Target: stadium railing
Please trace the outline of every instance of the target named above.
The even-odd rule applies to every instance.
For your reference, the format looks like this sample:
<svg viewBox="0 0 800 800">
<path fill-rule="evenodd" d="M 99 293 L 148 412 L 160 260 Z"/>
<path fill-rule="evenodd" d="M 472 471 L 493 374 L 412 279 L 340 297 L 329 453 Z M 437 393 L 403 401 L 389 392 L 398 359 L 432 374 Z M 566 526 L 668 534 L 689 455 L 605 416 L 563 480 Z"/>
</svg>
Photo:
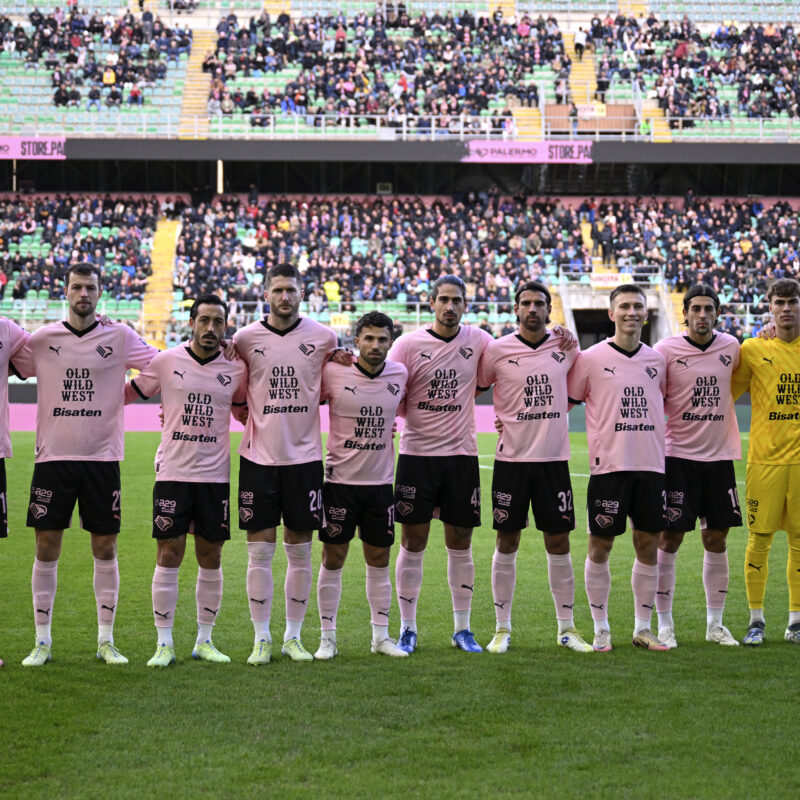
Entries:
<svg viewBox="0 0 800 800">
<path fill-rule="evenodd" d="M 39 291 L 35 299 L 30 293 L 37 294 L 36 290 L 32 290 L 25 299 L 11 299 L 10 297 L 0 300 L 0 314 L 16 320 L 21 326 L 31 331 L 45 324 L 66 318 L 68 309 L 67 300 L 47 298 L 47 291 Z M 115 321 L 123 321 L 131 323 L 139 329 L 143 321 L 143 303 L 139 300 L 100 299 L 96 311 Z"/>
<path fill-rule="evenodd" d="M 589 272 L 574 271 L 565 265 L 559 269 L 559 280 L 562 285 L 575 285 L 590 286 L 595 289 L 609 290 L 619 284 L 630 283 L 645 287 L 656 287 L 664 282 L 664 270 L 661 265 L 653 264 L 638 264 L 627 266 L 622 266 L 612 272 L 608 269 L 593 269 Z"/>
</svg>

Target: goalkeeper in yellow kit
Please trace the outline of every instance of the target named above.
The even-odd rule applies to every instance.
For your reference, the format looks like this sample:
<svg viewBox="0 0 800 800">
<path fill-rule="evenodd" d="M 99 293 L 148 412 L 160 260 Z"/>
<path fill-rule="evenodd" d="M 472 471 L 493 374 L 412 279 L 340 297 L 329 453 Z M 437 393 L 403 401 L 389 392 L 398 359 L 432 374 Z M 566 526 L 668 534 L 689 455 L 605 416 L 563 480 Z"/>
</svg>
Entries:
<svg viewBox="0 0 800 800">
<path fill-rule="evenodd" d="M 742 644 L 761 645 L 765 637 L 764 600 L 768 571 L 768 557 L 775 530 L 787 530 L 789 548 L 787 575 L 789 591 L 789 619 L 784 639 L 800 644 L 800 283 L 793 279 L 779 279 L 770 286 L 766 297 L 775 323 L 776 337 L 772 339 L 753 338 L 743 342 L 739 365 L 731 379 L 734 398 L 749 390 L 751 396 L 752 412 L 746 479 L 746 509 L 749 533 L 745 559 L 745 582 L 750 613 L 750 624 Z"/>
</svg>

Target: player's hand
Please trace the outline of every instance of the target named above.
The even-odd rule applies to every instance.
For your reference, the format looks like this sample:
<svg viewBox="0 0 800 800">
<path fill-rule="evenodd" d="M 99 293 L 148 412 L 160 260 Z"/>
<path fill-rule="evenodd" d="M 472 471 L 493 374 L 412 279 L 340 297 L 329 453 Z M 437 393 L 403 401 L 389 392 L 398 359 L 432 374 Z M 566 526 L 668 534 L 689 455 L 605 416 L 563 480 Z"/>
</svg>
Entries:
<svg viewBox="0 0 800 800">
<path fill-rule="evenodd" d="M 770 322 L 765 324 L 758 333 L 758 338 L 766 339 L 769 340 L 775 338 L 777 334 L 776 331 L 776 327 L 774 322 Z"/>
<path fill-rule="evenodd" d="M 104 314 L 96 314 L 95 317 L 96 320 L 101 326 L 106 327 L 113 325 L 115 323 L 109 317 Z"/>
<path fill-rule="evenodd" d="M 552 327 L 551 331 L 555 337 L 560 339 L 562 346 L 566 351 L 570 351 L 578 346 L 578 339 L 570 330 L 562 326 L 557 325 Z"/>
<path fill-rule="evenodd" d="M 395 419 L 392 426 L 391 433 L 393 439 L 395 438 L 398 430 L 398 426 L 397 419 Z"/>
<path fill-rule="evenodd" d="M 163 405 L 160 405 L 159 418 L 160 423 L 162 428 L 163 429 L 165 421 L 165 416 L 164 412 Z"/>
<path fill-rule="evenodd" d="M 496 431 L 500 434 L 503 432 L 504 428 L 502 421 L 497 417 L 495 417 L 494 424 Z"/>
<path fill-rule="evenodd" d="M 241 406 L 233 406 L 231 410 L 233 417 L 239 422 L 245 426 L 249 417 L 249 409 L 247 405 Z"/>
<path fill-rule="evenodd" d="M 220 342 L 220 348 L 228 361 L 235 361 L 239 360 L 239 356 L 235 346 L 233 340 L 229 339 L 222 339 Z"/>
<path fill-rule="evenodd" d="M 354 362 L 354 358 L 348 349 L 340 348 L 336 348 L 333 352 L 329 360 L 334 362 L 343 366 L 351 366 Z"/>
</svg>

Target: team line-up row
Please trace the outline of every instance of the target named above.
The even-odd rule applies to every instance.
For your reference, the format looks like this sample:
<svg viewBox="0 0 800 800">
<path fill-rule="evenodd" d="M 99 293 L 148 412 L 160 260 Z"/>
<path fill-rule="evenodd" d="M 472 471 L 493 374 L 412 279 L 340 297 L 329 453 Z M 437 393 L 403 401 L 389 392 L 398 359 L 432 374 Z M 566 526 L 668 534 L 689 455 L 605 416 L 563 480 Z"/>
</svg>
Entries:
<svg viewBox="0 0 800 800">
<path fill-rule="evenodd" d="M 529 510 L 543 536 L 560 646 L 584 653 L 611 651 L 609 559 L 615 538 L 631 527 L 636 556 L 633 566 L 634 646 L 662 652 L 677 646 L 672 610 L 676 555 L 685 534 L 700 520 L 708 642 L 738 645 L 722 618 L 729 580 L 726 533 L 746 516 L 749 532 L 744 574 L 751 619 L 742 643 L 759 646 L 765 638 L 764 600 L 769 549 L 776 530 L 789 531 L 789 617 L 784 639 L 800 644 L 800 387 L 800 283 L 779 279 L 768 289 L 775 338 L 738 341 L 715 330 L 720 300 L 707 285 L 692 286 L 683 299 L 686 332 L 649 347 L 640 341 L 648 309 L 645 295 L 636 285 L 622 284 L 609 297 L 613 336 L 580 353 L 570 333 L 548 327 L 551 299 L 547 287 L 535 281 L 520 284 L 514 298 L 519 331 L 495 340 L 478 328 L 461 324 L 466 295 L 462 279 L 446 273 L 432 285 L 432 324 L 392 341 L 392 319 L 376 311 L 357 322 L 355 356 L 338 349 L 333 331 L 299 314 L 304 284 L 295 266 L 280 263 L 265 276 L 268 315 L 224 342 L 228 306 L 215 294 L 197 297 L 190 314 L 191 340 L 161 353 L 127 327 L 96 318 L 102 274 L 88 263 L 67 272 L 68 318 L 28 334 L 8 319 L 0 319 L 0 371 L 38 379 L 35 463 L 26 520 L 37 536 L 31 586 L 37 639 L 23 666 L 42 666 L 52 659 L 51 628 L 62 539 L 77 501 L 82 525 L 91 535 L 98 623 L 98 658 L 111 665 L 128 663 L 112 639 L 119 584 L 115 539 L 119 531 L 124 403 L 161 395 L 164 428 L 155 459 L 152 528 L 158 551 L 151 592 L 158 647 L 147 665 L 166 668 L 176 660 L 172 634 L 178 594 L 178 575 L 189 532 L 195 535 L 198 634 L 192 657 L 211 662 L 230 661 L 211 641 L 222 595 L 221 551 L 229 537 L 230 414 L 246 424 L 239 451 L 238 516 L 248 541 L 247 591 L 255 640 L 248 664 L 271 661 L 272 564 L 279 524 L 284 523 L 286 623 L 281 652 L 296 662 L 337 656 L 337 616 L 348 545 L 358 531 L 366 560 L 373 653 L 406 658 L 415 651 L 424 554 L 436 508 L 443 526 L 454 621 L 453 646 L 470 653 L 482 652 L 469 626 L 474 580 L 471 535 L 480 524 L 480 483 L 474 412 L 474 395 L 493 386 L 499 433 L 492 480 L 492 518 L 498 536 L 491 569 L 497 631 L 485 649 L 499 655 L 510 647 L 517 550 Z M 590 645 L 574 627 L 574 579 L 569 537 L 576 524 L 569 470 L 568 410 L 574 403 L 585 403 L 590 472 L 587 494 L 589 542 L 583 577 L 595 631 Z M 752 418 L 744 510 L 740 507 L 732 462 L 742 457 L 733 400 L 746 390 L 751 394 Z M 316 589 L 322 636 L 314 656 L 302 645 L 301 630 L 311 592 L 311 541 L 316 530 L 323 546 Z M 392 590 L 388 566 L 396 518 L 402 526 L 394 579 L 401 620 L 398 640 L 388 635 Z M 323 466 L 318 403 L 330 405 L 330 432 Z M 392 432 L 396 416 L 405 417 L 396 470 Z M 7 391 L 1 392 L 6 429 L 1 456 L 10 457 Z M 126 384 L 130 368 L 141 372 Z"/>
</svg>

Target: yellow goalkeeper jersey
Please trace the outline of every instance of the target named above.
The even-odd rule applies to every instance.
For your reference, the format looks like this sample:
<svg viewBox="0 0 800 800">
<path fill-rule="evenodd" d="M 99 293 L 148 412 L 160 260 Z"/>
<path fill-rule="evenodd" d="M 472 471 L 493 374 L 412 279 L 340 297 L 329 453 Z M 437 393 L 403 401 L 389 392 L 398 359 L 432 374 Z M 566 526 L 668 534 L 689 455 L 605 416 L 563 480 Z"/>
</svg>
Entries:
<svg viewBox="0 0 800 800">
<path fill-rule="evenodd" d="M 737 399 L 744 391 L 750 391 L 752 410 L 749 445 L 748 463 L 759 464 L 800 464 L 800 336 L 789 343 L 777 338 L 769 340 L 754 338 L 746 340 L 742 346 L 739 364 L 732 377 L 732 392 Z"/>
</svg>

